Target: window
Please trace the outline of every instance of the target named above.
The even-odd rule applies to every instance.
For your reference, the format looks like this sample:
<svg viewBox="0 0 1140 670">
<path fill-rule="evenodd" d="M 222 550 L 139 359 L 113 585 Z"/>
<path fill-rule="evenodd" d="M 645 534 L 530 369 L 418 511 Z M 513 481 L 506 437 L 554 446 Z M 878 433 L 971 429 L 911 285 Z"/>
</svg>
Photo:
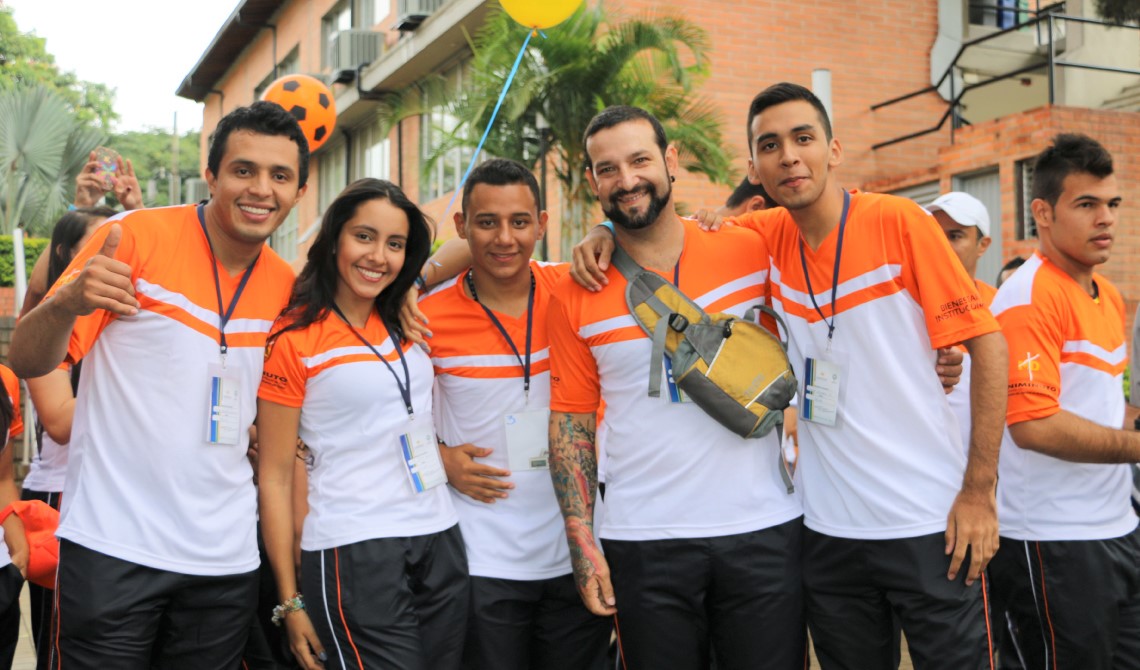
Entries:
<svg viewBox="0 0 1140 670">
<path fill-rule="evenodd" d="M 352 173 L 354 179 L 368 177 L 389 180 L 391 172 L 391 145 L 386 128 L 382 127 L 381 120 L 377 119 L 372 123 L 365 126 L 354 133 L 353 142 Z"/>
<path fill-rule="evenodd" d="M 420 157 L 423 174 L 420 187 L 420 199 L 425 202 L 453 192 L 458 186 L 464 170 L 471 160 L 473 151 L 470 147 L 454 146 L 451 136 L 459 125 L 459 121 L 446 106 L 437 106 L 421 118 Z M 455 92 L 457 96 L 461 93 L 470 69 L 469 61 L 465 61 L 444 72 L 447 89 Z"/>
<path fill-rule="evenodd" d="M 266 89 L 278 78 L 299 72 L 299 47 L 295 46 L 278 64 L 276 70 L 276 74 L 272 69 L 254 90 L 254 100 L 260 100 Z"/>
<path fill-rule="evenodd" d="M 1035 157 L 1017 162 L 1015 168 L 1016 172 L 1015 176 L 1017 188 L 1016 196 L 1017 200 L 1017 218 L 1015 231 L 1017 240 L 1025 240 L 1038 239 L 1037 228 L 1031 209 L 1034 167 Z"/>
<path fill-rule="evenodd" d="M 890 194 L 914 200 L 919 205 L 924 207 L 937 198 L 940 193 L 939 181 L 935 180 L 895 190 Z"/>
<path fill-rule="evenodd" d="M 331 11 L 326 14 L 322 20 L 321 45 L 321 65 L 322 69 L 329 67 L 331 63 L 331 47 L 332 39 L 338 32 L 352 28 L 352 5 L 350 0 L 340 0 Z"/>
<path fill-rule="evenodd" d="M 346 168 L 346 145 L 341 141 L 338 145 L 324 149 L 319 158 L 318 191 L 318 208 L 322 214 L 345 187 L 348 182 Z"/>
<path fill-rule="evenodd" d="M 987 282 L 994 282 L 1004 261 L 1000 176 L 999 169 L 995 166 L 983 170 L 953 177 L 952 184 L 953 190 L 967 193 L 975 197 L 984 204 L 990 219 L 990 230 L 991 244 L 976 265 L 975 276 Z"/>
<path fill-rule="evenodd" d="M 969 8 L 969 24 L 988 26 L 1000 29 L 1010 28 L 1023 22 L 1028 18 L 1028 0 L 983 0 L 979 2 L 971 2 Z"/>
<path fill-rule="evenodd" d="M 297 256 L 297 237 L 299 216 L 295 206 L 284 221 L 271 236 L 269 240 L 270 247 L 283 259 L 287 261 L 294 261 Z"/>
</svg>

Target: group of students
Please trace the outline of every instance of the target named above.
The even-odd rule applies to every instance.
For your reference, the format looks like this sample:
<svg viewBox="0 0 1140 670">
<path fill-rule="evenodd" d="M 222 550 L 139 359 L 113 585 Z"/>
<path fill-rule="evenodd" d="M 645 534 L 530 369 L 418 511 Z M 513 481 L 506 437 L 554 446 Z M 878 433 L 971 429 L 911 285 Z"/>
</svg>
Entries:
<svg viewBox="0 0 1140 670">
<path fill-rule="evenodd" d="M 458 237 L 430 259 L 432 224 L 396 185 L 372 178 L 352 183 L 327 207 L 299 277 L 263 243 L 307 190 L 308 147 L 292 116 L 268 102 L 227 113 L 211 137 L 205 173 L 212 197 L 204 204 L 123 212 L 92 232 L 40 304 L 20 319 L 9 360 L 33 391 L 50 383 L 57 406 L 71 401 L 67 430 L 56 428 L 45 400 L 40 419 L 67 456 L 51 634 L 37 648 L 52 668 L 240 668 L 257 599 L 260 531 L 280 602 L 270 613 L 302 668 L 602 668 L 613 637 L 624 668 L 805 667 L 808 628 L 823 668 L 897 667 L 900 624 L 918 668 L 993 668 L 991 609 L 1009 613 L 1011 650 L 1027 667 L 1134 667 L 1140 656 L 1140 551 L 1135 516 L 1118 515 L 1119 470 L 1137 459 L 1136 435 L 1122 432 L 1123 320 L 1119 294 L 1090 267 L 1106 261 L 1118 199 L 1110 162 L 1072 162 L 1100 145 L 1062 139 L 1039 160 L 1034 205 L 1043 248 L 996 296 L 993 316 L 932 215 L 902 198 L 841 190 L 833 171 L 843 160 L 822 104 L 803 87 L 779 83 L 758 95 L 749 109 L 749 176 L 780 207 L 741 215 L 729 226 L 678 217 L 672 197 L 678 158 L 656 118 L 634 107 L 608 107 L 585 130 L 587 178 L 613 227 L 595 229 L 575 252 L 575 267 L 531 260 L 547 222 L 533 173 L 516 162 L 492 158 L 470 173 L 454 223 Z M 628 313 L 622 275 L 605 263 L 615 242 L 640 265 L 662 274 L 706 310 L 740 314 L 768 302 L 788 325 L 789 355 L 801 385 L 795 491 L 782 481 L 778 438 L 740 439 L 677 393 L 646 394 L 652 343 Z M 939 353 L 961 343 L 969 350 L 970 374 L 950 395 L 968 392 L 970 427 L 962 432 L 942 385 L 955 360 Z M 1036 534 L 1058 509 L 1084 531 Z M 1048 312 L 1038 316 L 1038 277 L 1051 277 Z M 1087 278 L 1097 295 L 1086 307 L 1074 286 Z M 1051 440 L 1016 427 L 1048 420 Z M 247 448 L 256 418 L 256 487 Z M 435 285 L 409 305 L 417 283 Z"/>
</svg>

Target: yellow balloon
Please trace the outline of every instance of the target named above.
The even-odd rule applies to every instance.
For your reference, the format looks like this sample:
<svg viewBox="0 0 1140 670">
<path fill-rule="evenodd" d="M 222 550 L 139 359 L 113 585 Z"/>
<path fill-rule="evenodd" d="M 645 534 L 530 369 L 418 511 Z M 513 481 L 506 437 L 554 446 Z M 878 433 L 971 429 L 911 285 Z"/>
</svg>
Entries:
<svg viewBox="0 0 1140 670">
<path fill-rule="evenodd" d="M 568 19 L 582 3 L 583 0 L 500 0 L 503 8 L 513 19 L 528 28 L 541 29 L 552 27 Z"/>
</svg>

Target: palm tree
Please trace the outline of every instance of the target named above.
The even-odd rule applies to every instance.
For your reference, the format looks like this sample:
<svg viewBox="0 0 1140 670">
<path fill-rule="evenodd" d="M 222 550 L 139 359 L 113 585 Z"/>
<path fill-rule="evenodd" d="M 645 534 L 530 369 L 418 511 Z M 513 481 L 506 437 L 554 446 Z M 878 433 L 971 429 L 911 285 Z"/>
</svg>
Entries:
<svg viewBox="0 0 1140 670">
<path fill-rule="evenodd" d="M 592 116 L 611 104 L 627 104 L 643 107 L 660 119 L 673 143 L 678 147 L 682 166 L 717 183 L 731 184 L 733 177 L 730 157 L 723 147 L 720 119 L 711 103 L 693 92 L 708 72 L 709 38 L 703 29 L 682 18 L 670 17 L 612 22 L 600 3 L 592 8 L 581 7 L 571 19 L 549 30 L 548 36 L 534 36 L 483 150 L 491 155 L 512 158 L 534 166 L 541 148 L 550 148 L 553 166 L 563 188 L 562 247 L 580 239 L 590 222 L 592 195 L 585 179 L 583 133 Z M 437 158 L 458 146 L 470 150 L 481 136 L 528 30 L 502 12 L 492 15 L 473 41 L 472 80 L 465 93 L 449 102 L 450 115 L 457 123 L 435 154 Z M 548 129 L 545 143 L 538 141 L 540 118 Z"/>
<path fill-rule="evenodd" d="M 0 221 L 3 234 L 11 234 L 16 227 L 22 226 L 30 232 L 49 233 L 52 224 L 66 208 L 73 194 L 75 177 L 86 161 L 89 153 L 106 139 L 103 131 L 78 124 L 66 102 L 45 87 L 38 85 L 17 88 L 0 92 Z"/>
</svg>

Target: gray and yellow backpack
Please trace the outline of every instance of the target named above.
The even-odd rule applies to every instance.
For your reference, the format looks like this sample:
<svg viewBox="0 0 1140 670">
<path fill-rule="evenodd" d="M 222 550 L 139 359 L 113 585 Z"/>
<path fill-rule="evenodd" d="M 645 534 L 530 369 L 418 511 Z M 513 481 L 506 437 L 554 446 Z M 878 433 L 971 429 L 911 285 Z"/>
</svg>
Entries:
<svg viewBox="0 0 1140 670">
<path fill-rule="evenodd" d="M 743 318 L 723 313 L 707 314 L 664 277 L 644 269 L 619 247 L 614 248 L 613 263 L 627 280 L 626 301 L 635 320 L 652 340 L 648 395 L 659 398 L 665 355 L 669 357 L 676 385 L 694 403 L 719 423 L 741 437 L 758 438 L 783 425 L 783 412 L 796 393 L 797 385 L 786 352 L 786 343 L 755 321 L 758 313 L 766 314 L 782 327 L 782 319 L 770 308 L 760 303 L 749 309 Z M 790 493 L 791 478 L 781 451 L 780 469 Z"/>
</svg>

